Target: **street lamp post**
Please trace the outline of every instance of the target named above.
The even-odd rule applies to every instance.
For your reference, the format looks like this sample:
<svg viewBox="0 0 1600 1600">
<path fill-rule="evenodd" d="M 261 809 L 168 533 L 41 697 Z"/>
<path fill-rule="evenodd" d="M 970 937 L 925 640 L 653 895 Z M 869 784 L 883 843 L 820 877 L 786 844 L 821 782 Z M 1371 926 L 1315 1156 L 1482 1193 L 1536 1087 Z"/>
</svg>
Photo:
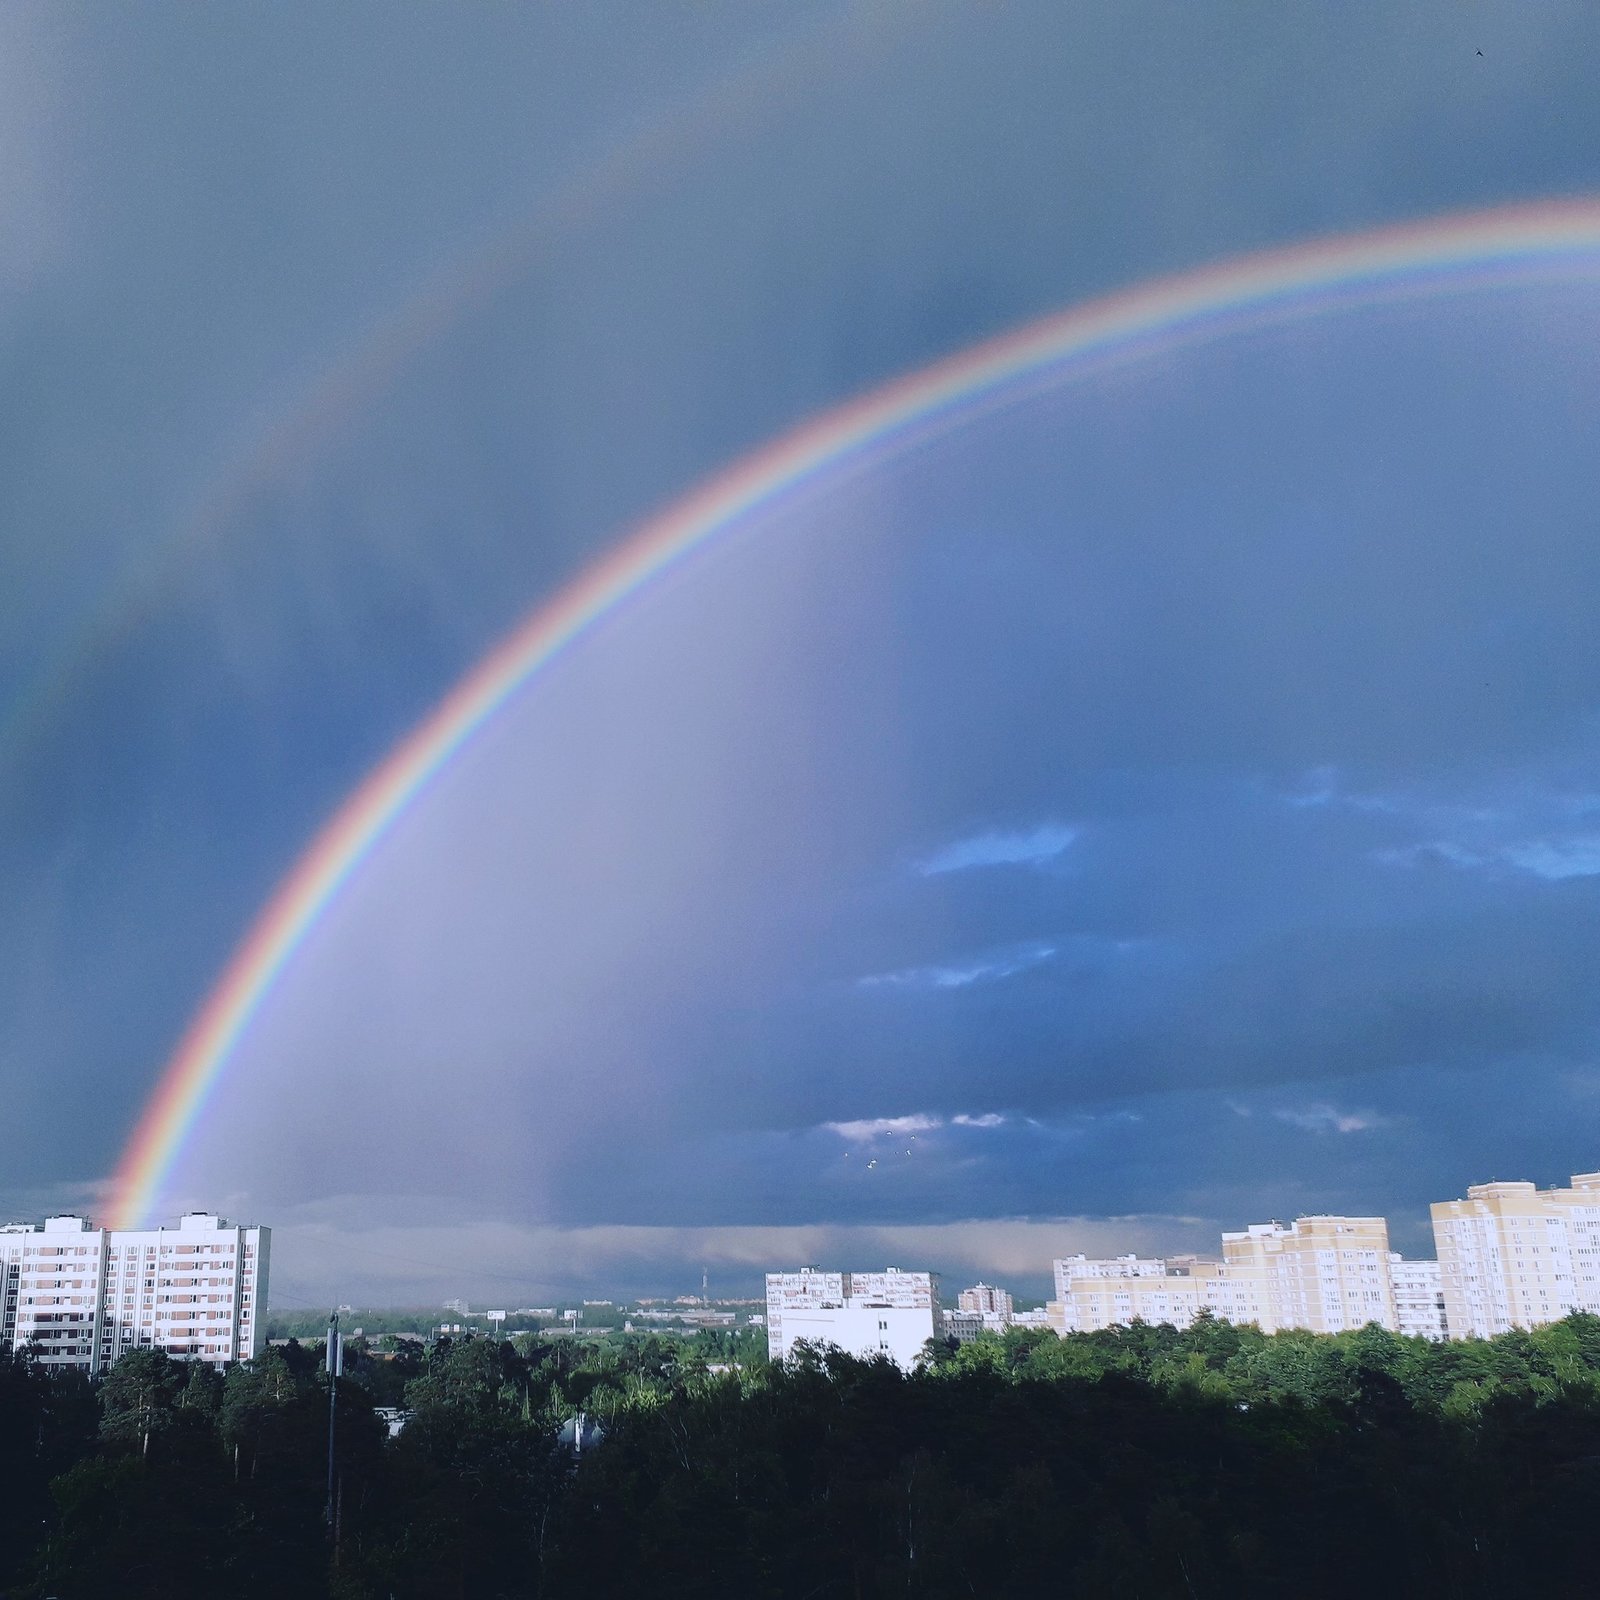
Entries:
<svg viewBox="0 0 1600 1600">
<path fill-rule="evenodd" d="M 335 1459 L 336 1413 L 337 1381 L 342 1372 L 342 1337 L 338 1330 L 339 1314 L 335 1310 L 330 1316 L 327 1336 L 326 1361 L 329 1384 L 328 1441 L 326 1523 L 337 1554 L 338 1539 Z"/>
</svg>

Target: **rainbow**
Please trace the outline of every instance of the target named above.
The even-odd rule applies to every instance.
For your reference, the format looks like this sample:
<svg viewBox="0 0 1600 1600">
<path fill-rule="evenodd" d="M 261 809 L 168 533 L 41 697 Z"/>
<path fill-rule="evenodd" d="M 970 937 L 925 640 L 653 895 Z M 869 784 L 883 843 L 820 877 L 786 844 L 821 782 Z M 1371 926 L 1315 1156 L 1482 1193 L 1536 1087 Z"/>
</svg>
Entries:
<svg viewBox="0 0 1600 1600">
<path fill-rule="evenodd" d="M 1256 253 L 1112 294 L 972 347 L 828 412 L 743 459 L 646 523 L 537 610 L 479 664 L 341 805 L 275 891 L 173 1053 L 122 1155 L 113 1185 L 112 1226 L 136 1227 L 146 1219 L 241 1038 L 309 931 L 409 804 L 514 694 L 618 605 L 713 536 L 805 486 L 826 468 L 865 463 L 937 436 L 1019 379 L 1057 380 L 1101 370 L 1105 361 L 1146 355 L 1266 320 L 1316 314 L 1338 305 L 1496 283 L 1536 265 L 1600 277 L 1600 202 L 1567 200 L 1459 215 Z"/>
</svg>

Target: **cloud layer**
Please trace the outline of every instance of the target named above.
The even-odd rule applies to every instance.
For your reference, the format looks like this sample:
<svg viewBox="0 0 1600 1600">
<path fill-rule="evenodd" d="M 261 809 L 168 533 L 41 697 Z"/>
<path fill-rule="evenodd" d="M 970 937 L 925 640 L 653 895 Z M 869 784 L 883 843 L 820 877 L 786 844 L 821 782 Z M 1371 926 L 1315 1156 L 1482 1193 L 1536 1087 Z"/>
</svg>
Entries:
<svg viewBox="0 0 1600 1600">
<path fill-rule="evenodd" d="M 914 1263 L 939 1273 L 947 1297 L 985 1275 L 1001 1275 L 1022 1294 L 1042 1299 L 1051 1291 L 1050 1262 L 1058 1255 L 1167 1248 L 1175 1241 L 1196 1250 L 1217 1248 L 1199 1219 L 1176 1217 L 973 1219 L 935 1225 L 807 1225 L 681 1229 L 634 1226 L 551 1229 L 487 1219 L 475 1226 L 372 1227 L 369 1206 L 348 1207 L 335 1202 L 284 1214 L 274 1239 L 274 1302 L 284 1306 L 324 1306 L 330 1285 L 347 1304 L 428 1303 L 468 1295 L 475 1305 L 539 1305 L 602 1290 L 619 1295 L 698 1291 L 703 1270 L 714 1293 L 751 1294 L 766 1271 L 812 1263 L 850 1263 L 856 1268 Z"/>
</svg>

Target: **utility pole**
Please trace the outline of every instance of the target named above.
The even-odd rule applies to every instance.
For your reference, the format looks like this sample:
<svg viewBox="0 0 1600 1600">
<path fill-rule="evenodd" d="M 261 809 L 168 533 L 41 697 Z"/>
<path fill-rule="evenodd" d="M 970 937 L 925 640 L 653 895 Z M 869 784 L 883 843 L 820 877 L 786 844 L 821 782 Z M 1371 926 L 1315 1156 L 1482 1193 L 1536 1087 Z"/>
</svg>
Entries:
<svg viewBox="0 0 1600 1600">
<path fill-rule="evenodd" d="M 342 1372 L 342 1337 L 338 1330 L 338 1311 L 330 1314 L 326 1351 L 326 1364 L 329 1382 L 328 1447 L 326 1520 L 330 1538 L 337 1543 L 335 1496 L 336 1492 L 335 1471 L 335 1442 L 337 1381 Z"/>
</svg>

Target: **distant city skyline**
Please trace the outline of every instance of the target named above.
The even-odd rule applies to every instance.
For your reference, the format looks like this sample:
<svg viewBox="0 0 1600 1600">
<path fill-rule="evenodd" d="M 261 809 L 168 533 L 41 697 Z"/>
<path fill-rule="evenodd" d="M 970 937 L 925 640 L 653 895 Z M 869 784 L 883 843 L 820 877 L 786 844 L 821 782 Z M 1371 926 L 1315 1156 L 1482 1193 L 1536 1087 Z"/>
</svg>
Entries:
<svg viewBox="0 0 1600 1600">
<path fill-rule="evenodd" d="M 1486 1337 L 1586 1309 L 1600 1314 L 1600 1173 L 1586 1172 L 1559 1186 L 1493 1178 L 1428 1207 L 1435 1254 L 1406 1256 L 1391 1248 L 1387 1217 L 1324 1213 L 1245 1224 L 1194 1250 L 1142 1256 L 1125 1236 L 1092 1257 L 1082 1250 L 1051 1255 L 1049 1288 L 1037 1295 L 1029 1292 L 1042 1264 L 1036 1260 L 1017 1273 L 916 1264 L 905 1281 L 935 1309 L 970 1317 L 965 1333 L 1021 1320 L 1066 1334 L 1138 1319 L 1187 1325 L 1202 1310 L 1232 1321 L 1336 1333 L 1375 1321 L 1404 1333 L 1433 1337 Z M 117 1299 L 116 1258 L 194 1251 L 196 1240 L 232 1228 L 257 1264 L 227 1300 L 236 1334 L 242 1323 L 246 1352 L 259 1340 L 270 1262 L 271 1228 L 238 1229 L 213 1213 L 186 1214 L 177 1230 L 119 1234 L 70 1213 L 0 1226 L 0 1263 L 12 1263 L 3 1339 L 23 1343 L 40 1312 L 16 1274 L 65 1270 L 27 1262 L 43 1243 L 92 1245 L 101 1289 L 81 1291 L 73 1321 L 93 1335 L 80 1351 L 84 1359 L 124 1348 L 141 1326 L 143 1339 L 176 1314 L 147 1293 L 138 1323 L 130 1287 Z M 702 1264 L 699 1291 L 549 1295 L 552 1305 L 534 1306 L 533 1279 L 514 1280 L 520 1295 L 495 1294 L 500 1310 L 455 1292 L 435 1304 L 454 1315 L 495 1320 L 635 1314 L 646 1319 L 695 1318 L 698 1308 L 765 1305 L 770 1318 L 775 1282 L 809 1306 L 828 1289 L 849 1300 L 853 1273 L 817 1267 L 774 1269 L 768 1257 L 759 1276 L 766 1293 L 750 1294 L 737 1270 L 712 1290 L 710 1268 Z M 321 1308 L 282 1292 L 272 1310 L 289 1319 Z M 855 1290 L 882 1292 L 881 1275 L 856 1273 Z M 421 1310 L 421 1305 L 367 1302 L 362 1311 Z M 769 1335 L 782 1354 L 800 1334 L 780 1329 Z M 356 1300 L 338 1303 L 341 1314 L 357 1309 Z M 1019 1314 L 1016 1300 L 1042 1308 Z M 229 1360 L 234 1347 L 208 1347 Z M 964 1272 L 977 1281 L 957 1289 Z"/>
</svg>

